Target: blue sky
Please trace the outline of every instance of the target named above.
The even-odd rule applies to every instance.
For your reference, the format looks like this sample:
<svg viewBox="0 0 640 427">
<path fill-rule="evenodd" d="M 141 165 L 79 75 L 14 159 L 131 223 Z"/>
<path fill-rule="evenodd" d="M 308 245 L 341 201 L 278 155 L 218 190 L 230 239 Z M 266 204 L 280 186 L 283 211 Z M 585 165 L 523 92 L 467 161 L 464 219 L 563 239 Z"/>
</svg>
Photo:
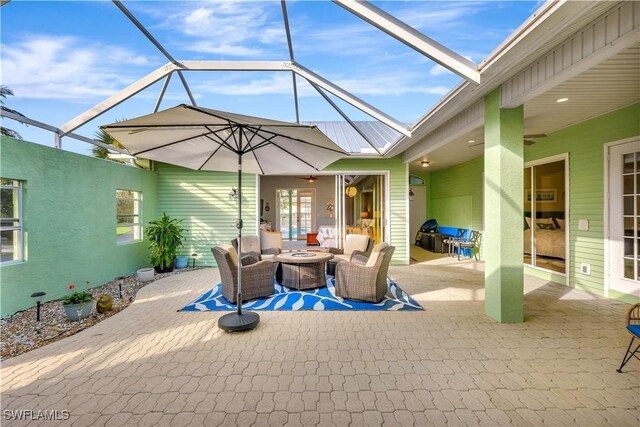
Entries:
<svg viewBox="0 0 640 427">
<path fill-rule="evenodd" d="M 59 126 L 166 63 L 166 59 L 110 1 L 77 2 L 71 1 L 52 1 L 42 2 L 14 0 L 0 9 L 1 39 L 1 82 L 12 89 L 16 95 L 5 100 L 6 105 L 34 119 Z M 327 1 L 288 1 L 287 6 L 296 61 L 337 84 L 402 122 L 413 123 L 461 79 L 336 5 Z M 288 60 L 289 56 L 279 1 L 242 2 L 166 1 L 124 1 L 125 5 L 177 60 Z M 373 4 L 476 63 L 481 61 L 540 6 L 540 1 L 499 2 L 495 1 L 398 1 Z M 295 120 L 290 72 L 187 72 L 185 76 L 200 106 L 291 121 Z M 151 113 L 161 86 L 161 81 L 75 131 L 90 138 L 101 124 Z M 340 116 L 307 84 L 298 77 L 301 121 L 341 120 Z M 4 125 L 20 132 L 25 139 L 53 146 L 53 134 L 4 119 Z M 190 102 L 178 78 L 174 75 L 161 108 Z M 337 98 L 332 99 L 356 121 L 370 118 Z M 90 149 L 89 145 L 65 137 L 64 149 L 85 153 Z"/>
</svg>

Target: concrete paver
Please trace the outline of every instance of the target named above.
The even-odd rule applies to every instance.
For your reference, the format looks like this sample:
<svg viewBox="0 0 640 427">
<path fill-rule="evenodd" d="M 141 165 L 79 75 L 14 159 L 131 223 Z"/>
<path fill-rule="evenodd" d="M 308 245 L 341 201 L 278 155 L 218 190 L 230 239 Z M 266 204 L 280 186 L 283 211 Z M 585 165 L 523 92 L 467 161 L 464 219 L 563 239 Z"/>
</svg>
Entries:
<svg viewBox="0 0 640 427">
<path fill-rule="evenodd" d="M 124 311 L 83 332 L 2 363 L 2 410 L 69 410 L 70 421 L 47 421 L 47 425 L 349 425 L 640 425 L 640 363 L 631 360 L 622 375 L 615 372 L 630 338 L 622 326 L 628 305 L 532 278 L 526 278 L 525 324 L 500 325 L 485 316 L 482 264 L 472 263 L 440 264 L 390 268 L 390 275 L 426 309 L 422 312 L 261 312 L 261 322 L 256 330 L 241 334 L 227 334 L 216 328 L 221 312 L 192 313 L 176 311 L 208 290 L 219 278 L 217 269 L 204 269 L 167 277 L 142 289 L 134 303 Z M 3 425 L 27 425 L 19 421 L 3 419 Z"/>
</svg>

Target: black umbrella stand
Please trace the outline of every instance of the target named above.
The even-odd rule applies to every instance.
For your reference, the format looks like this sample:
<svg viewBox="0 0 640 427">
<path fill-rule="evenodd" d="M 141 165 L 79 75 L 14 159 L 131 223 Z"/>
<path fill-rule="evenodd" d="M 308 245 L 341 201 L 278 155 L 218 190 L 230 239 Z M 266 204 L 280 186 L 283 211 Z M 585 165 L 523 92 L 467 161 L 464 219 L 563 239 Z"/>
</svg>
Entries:
<svg viewBox="0 0 640 427">
<path fill-rule="evenodd" d="M 238 231 L 237 235 L 238 249 L 237 292 L 237 311 L 233 313 L 228 313 L 219 318 L 218 324 L 219 328 L 228 332 L 236 332 L 254 329 L 258 324 L 260 320 L 259 315 L 255 312 L 251 311 L 242 313 L 242 295 L 241 284 L 242 280 L 241 245 L 242 229 L 243 225 L 242 216 L 242 153 L 238 153 L 238 218 L 236 225 Z M 242 137 L 242 132 L 240 132 L 240 140 Z"/>
</svg>

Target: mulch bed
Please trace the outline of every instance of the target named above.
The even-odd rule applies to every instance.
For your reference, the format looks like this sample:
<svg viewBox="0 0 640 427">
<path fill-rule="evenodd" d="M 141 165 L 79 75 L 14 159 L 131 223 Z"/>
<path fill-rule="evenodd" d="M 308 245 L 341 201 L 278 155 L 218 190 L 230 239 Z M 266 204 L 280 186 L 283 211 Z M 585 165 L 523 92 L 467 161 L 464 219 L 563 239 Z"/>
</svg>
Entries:
<svg viewBox="0 0 640 427">
<path fill-rule="evenodd" d="M 89 317 L 78 322 L 68 321 L 60 299 L 41 304 L 41 322 L 36 322 L 36 307 L 18 312 L 6 318 L 0 320 L 0 360 L 5 360 L 64 338 L 88 328 L 117 313 L 130 305 L 135 299 L 137 292 L 143 287 L 154 282 L 138 282 L 136 274 L 125 276 L 122 282 L 122 299 L 119 293 L 118 279 L 87 291 L 96 298 L 101 295 L 106 294 L 113 298 L 113 310 L 103 313 L 97 313 L 94 305 L 93 313 Z M 154 281 L 172 275 L 194 270 L 194 268 L 184 268 L 170 273 L 156 274 Z"/>
</svg>

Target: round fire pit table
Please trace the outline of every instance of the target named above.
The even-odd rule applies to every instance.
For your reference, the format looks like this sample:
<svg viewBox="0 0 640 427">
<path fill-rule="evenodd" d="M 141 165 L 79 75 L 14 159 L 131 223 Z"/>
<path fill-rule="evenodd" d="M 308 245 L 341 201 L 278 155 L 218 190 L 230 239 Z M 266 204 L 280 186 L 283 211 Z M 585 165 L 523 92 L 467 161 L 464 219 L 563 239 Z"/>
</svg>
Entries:
<svg viewBox="0 0 640 427">
<path fill-rule="evenodd" d="M 278 254 L 273 259 L 279 261 L 282 266 L 282 285 L 294 289 L 300 290 L 318 288 L 326 285 L 325 274 L 325 270 L 326 262 L 334 257 L 332 253 L 312 252 L 294 252 Z"/>
</svg>

